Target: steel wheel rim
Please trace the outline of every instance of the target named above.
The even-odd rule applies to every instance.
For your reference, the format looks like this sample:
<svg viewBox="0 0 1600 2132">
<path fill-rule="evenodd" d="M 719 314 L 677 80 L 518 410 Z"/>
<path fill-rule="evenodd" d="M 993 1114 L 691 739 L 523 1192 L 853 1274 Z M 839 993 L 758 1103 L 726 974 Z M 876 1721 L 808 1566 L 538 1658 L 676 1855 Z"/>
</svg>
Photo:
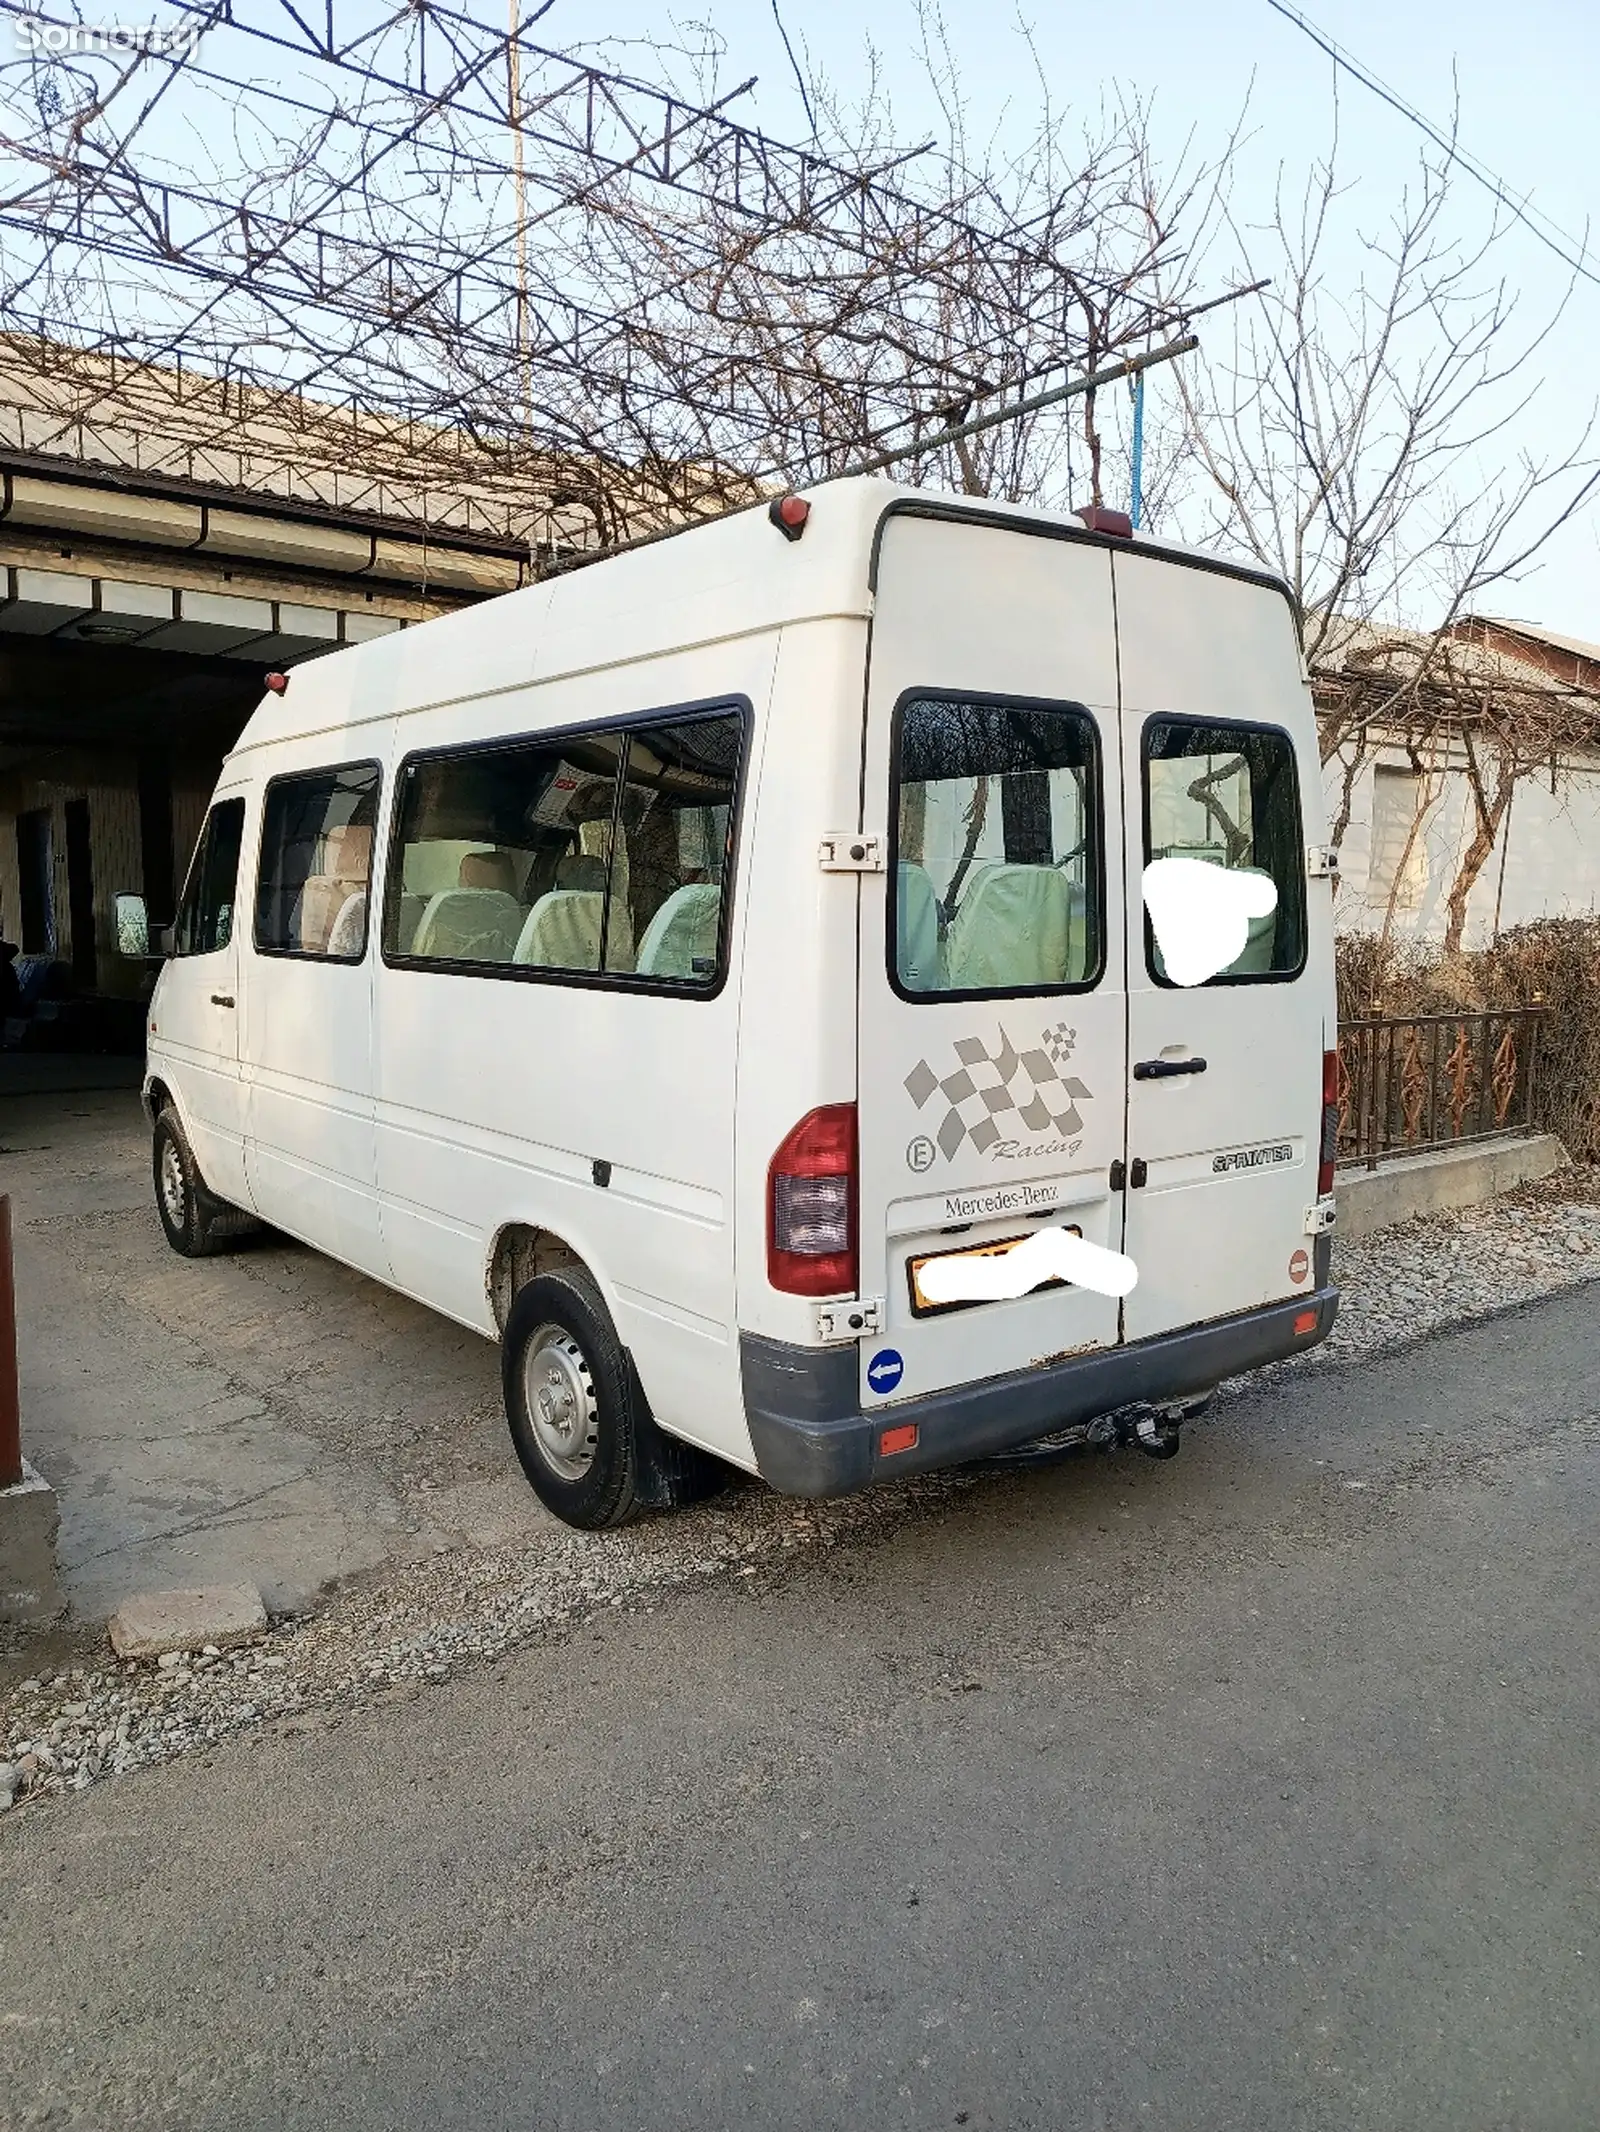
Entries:
<svg viewBox="0 0 1600 2132">
<path fill-rule="evenodd" d="M 523 1366 L 523 1387 L 527 1414 L 541 1459 L 557 1477 L 568 1482 L 580 1481 L 590 1470 L 596 1454 L 598 1438 L 598 1405 L 589 1364 L 578 1341 L 560 1325 L 549 1324 L 539 1327 L 525 1347 Z"/>
<path fill-rule="evenodd" d="M 160 1187 L 163 1204 L 171 1225 L 179 1230 L 184 1226 L 187 1212 L 187 1188 L 181 1158 L 175 1142 L 169 1137 L 164 1141 L 160 1167 Z"/>
</svg>

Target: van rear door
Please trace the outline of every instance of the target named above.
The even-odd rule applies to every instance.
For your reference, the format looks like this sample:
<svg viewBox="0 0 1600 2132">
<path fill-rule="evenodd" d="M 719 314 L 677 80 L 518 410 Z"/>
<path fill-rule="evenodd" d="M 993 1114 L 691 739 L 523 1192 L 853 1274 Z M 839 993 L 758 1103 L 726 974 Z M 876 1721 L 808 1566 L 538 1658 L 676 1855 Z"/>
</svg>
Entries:
<svg viewBox="0 0 1600 2132">
<path fill-rule="evenodd" d="M 1331 956 L 1322 909 L 1309 909 L 1306 816 L 1320 822 L 1320 781 L 1313 719 L 1288 602 L 1273 589 L 1146 555 L 1118 553 L 1114 564 L 1123 706 L 1123 778 L 1127 809 L 1125 893 L 1130 1051 L 1126 1248 L 1139 1273 L 1123 1309 L 1129 1341 L 1248 1309 L 1314 1287 L 1306 1214 L 1316 1197 L 1324 1006 Z M 1275 912 L 1255 921 L 1238 960 L 1201 987 L 1171 984 L 1142 906 L 1145 861 L 1173 855 L 1270 874 L 1278 893 Z"/>
<path fill-rule="evenodd" d="M 1111 1182 L 1124 1145 L 1126 1058 L 1121 781 L 1111 563 L 1105 548 L 946 517 L 895 512 L 882 530 L 868 685 L 862 826 L 881 837 L 886 872 L 862 882 L 859 977 L 859 1294 L 883 1300 L 883 1332 L 861 1341 L 861 1401 L 868 1407 L 990 1377 L 1119 1340 L 1117 1301 L 1056 1283 L 1016 1299 L 929 1305 L 918 1275 L 930 1256 L 1010 1245 L 1054 1221 L 1115 1250 L 1121 1244 L 1122 1194 Z"/>
</svg>

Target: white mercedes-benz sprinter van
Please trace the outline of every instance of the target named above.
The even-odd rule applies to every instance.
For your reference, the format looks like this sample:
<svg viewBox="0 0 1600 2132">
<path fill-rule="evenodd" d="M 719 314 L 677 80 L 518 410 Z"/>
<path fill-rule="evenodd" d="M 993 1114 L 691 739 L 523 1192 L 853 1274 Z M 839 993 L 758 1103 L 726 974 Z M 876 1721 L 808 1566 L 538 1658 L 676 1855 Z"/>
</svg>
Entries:
<svg viewBox="0 0 1600 2132">
<path fill-rule="evenodd" d="M 595 1528 L 699 1492 L 724 1460 L 794 1494 L 822 1496 L 1079 1431 L 1103 1442 L 1141 1412 L 1147 1448 L 1171 1448 L 1173 1421 L 1227 1377 L 1315 1344 L 1331 1329 L 1333 923 L 1317 744 L 1290 593 L 1276 578 L 1070 518 L 853 479 L 733 516 L 297 669 L 264 700 L 223 769 L 149 1014 L 147 1092 L 159 1213 L 175 1248 L 198 1255 L 265 1221 L 499 1341 L 513 1443 L 534 1489 L 565 1520 Z M 1146 863 L 1175 855 L 1270 876 L 1277 900 L 1231 965 L 1200 986 L 1170 982 L 1141 897 Z M 1011 1300 L 940 1302 L 926 1292 L 931 1258 L 1006 1250 L 1047 1223 L 1129 1256 L 1138 1280 L 1124 1300 L 1056 1278 Z"/>
</svg>

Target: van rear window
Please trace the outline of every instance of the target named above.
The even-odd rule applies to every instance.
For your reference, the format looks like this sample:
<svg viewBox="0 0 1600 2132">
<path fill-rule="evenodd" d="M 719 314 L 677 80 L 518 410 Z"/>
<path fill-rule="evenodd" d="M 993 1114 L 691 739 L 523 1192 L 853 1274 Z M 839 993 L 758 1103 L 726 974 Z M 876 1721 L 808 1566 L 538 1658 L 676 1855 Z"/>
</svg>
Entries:
<svg viewBox="0 0 1600 2132">
<path fill-rule="evenodd" d="M 1097 728 L 1086 707 L 927 693 L 904 698 L 898 712 L 895 757 L 896 850 L 891 882 L 893 925 L 890 969 L 898 990 L 909 997 L 1004 995 L 1088 987 L 1098 979 L 1103 963 L 1101 811 Z"/>
<path fill-rule="evenodd" d="M 1222 984 L 1290 978 L 1305 964 L 1305 863 L 1294 749 L 1288 734 L 1278 729 L 1156 717 L 1146 724 L 1143 742 L 1146 859 L 1187 858 L 1270 876 L 1277 889 L 1277 907 L 1265 918 L 1252 919 L 1245 948 L 1233 963 L 1207 982 Z M 1170 983 L 1153 931 L 1145 918 L 1147 968 L 1158 983 Z"/>
<path fill-rule="evenodd" d="M 710 990 L 720 977 L 734 792 L 743 739 L 743 718 L 730 712 L 410 759 L 402 771 L 385 925 L 385 954 L 393 961 L 531 976 L 564 973 Z"/>
</svg>

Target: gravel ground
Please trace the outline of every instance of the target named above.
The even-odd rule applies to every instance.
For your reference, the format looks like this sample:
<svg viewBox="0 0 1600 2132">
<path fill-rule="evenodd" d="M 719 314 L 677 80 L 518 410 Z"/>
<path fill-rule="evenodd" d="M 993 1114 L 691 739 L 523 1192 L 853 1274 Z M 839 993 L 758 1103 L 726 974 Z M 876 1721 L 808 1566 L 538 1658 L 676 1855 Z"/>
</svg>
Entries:
<svg viewBox="0 0 1600 2132">
<path fill-rule="evenodd" d="M 538 1543 L 459 1553 L 385 1572 L 375 1582 L 344 1587 L 308 1618 L 282 1621 L 244 1648 L 166 1654 L 158 1663 L 122 1664 L 92 1655 L 23 1680 L 0 1707 L 0 1812 L 83 1789 L 108 1776 L 192 1752 L 202 1759 L 224 1738 L 266 1724 L 286 1733 L 336 1727 L 347 1709 L 372 1697 L 414 1697 L 461 1666 L 482 1663 L 607 1607 L 652 1611 L 670 1591 L 718 1576 L 763 1574 L 796 1557 L 938 1511 L 954 1494 L 981 1483 L 971 1472 L 930 1476 L 835 1503 L 795 1504 L 741 1478 L 715 1503 L 606 1536 L 540 1534 Z M 1335 1269 L 1344 1297 L 1336 1332 L 1311 1354 L 1239 1383 L 1240 1390 L 1290 1370 L 1330 1367 L 1600 1276 L 1600 1169 L 1574 1167 L 1483 1207 L 1418 1220 L 1336 1250 Z"/>
</svg>

